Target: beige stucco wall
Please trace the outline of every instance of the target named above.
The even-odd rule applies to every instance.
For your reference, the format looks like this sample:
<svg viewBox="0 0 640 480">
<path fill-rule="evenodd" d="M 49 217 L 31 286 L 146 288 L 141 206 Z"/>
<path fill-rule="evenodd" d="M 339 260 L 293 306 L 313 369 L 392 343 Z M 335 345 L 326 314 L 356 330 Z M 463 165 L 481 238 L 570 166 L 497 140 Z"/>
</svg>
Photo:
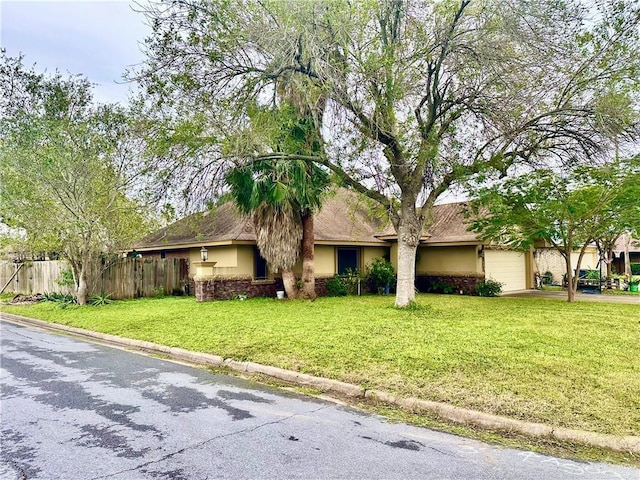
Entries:
<svg viewBox="0 0 640 480">
<path fill-rule="evenodd" d="M 334 246 L 318 245 L 315 248 L 315 275 L 318 277 L 330 277 L 336 274 L 336 255 Z"/>
<path fill-rule="evenodd" d="M 238 262 L 237 255 L 237 246 L 233 245 L 223 246 L 207 247 L 208 255 L 208 261 L 212 262 L 216 262 L 216 268 L 225 267 L 236 267 Z M 197 262 L 201 261 L 201 257 L 200 248 L 192 248 L 189 252 L 189 256 L 190 262 Z"/>
<path fill-rule="evenodd" d="M 241 274 L 238 270 L 238 246 L 234 245 L 224 246 L 208 247 L 208 261 L 217 263 L 214 268 L 214 275 L 219 275 L 223 276 L 230 275 L 234 276 Z M 194 249 L 193 255 L 197 260 L 200 255 L 199 249 Z"/>
<path fill-rule="evenodd" d="M 394 241 L 391 245 L 390 252 L 390 260 L 394 267 L 394 269 L 397 273 L 398 267 L 398 243 Z"/>
<path fill-rule="evenodd" d="M 389 253 L 389 247 L 363 247 L 361 255 L 361 269 L 364 271 L 367 265 L 371 263 L 374 258 L 380 257 L 385 258 Z M 394 269 L 396 266 L 394 264 Z"/>
<path fill-rule="evenodd" d="M 253 261 L 252 257 L 251 246 L 239 245 L 228 245 L 224 246 L 215 246 L 207 247 L 208 255 L 208 261 L 217 263 L 214 268 L 214 274 L 226 276 L 249 275 L 253 275 Z M 191 248 L 189 252 L 190 265 L 201 260 L 200 248 Z M 190 267 L 190 276 L 194 275 L 195 271 Z"/>
<path fill-rule="evenodd" d="M 254 264 L 254 257 L 255 253 L 253 245 L 237 245 L 237 258 L 236 275 L 245 275 L 252 276 L 252 278 L 255 273 Z"/>
<path fill-rule="evenodd" d="M 335 247 L 331 245 L 316 245 L 313 254 L 313 262 L 315 269 L 315 273 L 316 277 L 334 277 L 336 270 Z M 302 275 L 302 259 L 299 259 L 293 267 L 293 272 L 298 276 Z"/>
<path fill-rule="evenodd" d="M 314 257 L 315 273 L 316 277 L 331 277 L 335 275 L 337 271 L 337 254 L 336 250 L 340 246 L 326 245 L 315 245 Z M 384 247 L 379 247 L 365 246 L 360 248 L 360 268 L 362 273 L 364 273 L 366 265 L 372 261 L 375 257 L 383 257 L 388 253 L 388 248 Z M 298 261 L 293 270 L 296 275 L 301 275 L 302 271 L 302 262 Z"/>
<path fill-rule="evenodd" d="M 416 272 L 418 275 L 432 273 L 457 273 L 462 274 L 482 272 L 482 263 L 481 259 L 478 255 L 476 246 L 473 245 L 469 246 L 423 246 L 418 248 L 418 252 L 419 258 L 416 267 Z"/>
<path fill-rule="evenodd" d="M 225 246 L 213 246 L 207 247 L 208 255 L 208 261 L 216 263 L 213 274 L 224 276 L 254 276 L 254 245 L 227 245 Z M 335 275 L 337 268 L 336 246 L 330 245 L 316 245 L 314 254 L 315 272 L 316 277 L 331 277 Z M 377 257 L 384 257 L 388 251 L 388 247 L 378 247 L 366 246 L 360 248 L 360 266 L 363 273 L 367 264 Z M 165 256 L 175 256 L 188 258 L 191 264 L 201 261 L 200 247 L 190 249 L 167 251 Z M 297 276 L 302 274 L 302 263 L 300 259 L 292 270 Z M 159 253 L 143 254 L 149 256 L 160 257 Z M 190 271 L 190 276 L 194 275 L 196 271 Z M 392 262 L 396 259 L 392 254 Z"/>
<path fill-rule="evenodd" d="M 589 247 L 585 253 L 581 262 L 581 269 L 597 269 L 599 258 L 598 252 L 596 247 Z M 577 264 L 579 253 L 574 251 L 571 256 L 572 266 L 574 269 Z"/>
<path fill-rule="evenodd" d="M 196 273 L 191 271 L 191 266 L 194 262 L 198 262 L 202 261 L 201 258 L 200 249 L 193 248 L 189 250 L 189 257 L 188 255 L 190 266 L 190 275 L 192 276 Z M 210 257 L 212 252 L 208 252 L 208 260 L 212 261 L 214 260 Z"/>
<path fill-rule="evenodd" d="M 335 246 L 320 245 L 316 245 L 314 249 L 314 259 L 315 277 L 332 277 L 335 273 Z M 302 261 L 300 258 L 291 270 L 299 277 L 302 273 Z"/>
<path fill-rule="evenodd" d="M 553 275 L 553 279 L 554 283 L 561 283 L 566 270 L 565 261 L 561 254 L 556 249 L 549 247 L 537 248 L 534 255 L 534 269 L 541 274 L 550 271 Z M 599 259 L 598 252 L 596 247 L 587 247 L 580 266 L 581 269 L 597 269 Z M 572 252 L 571 257 L 571 263 L 574 270 L 577 263 L 580 252 Z"/>
</svg>

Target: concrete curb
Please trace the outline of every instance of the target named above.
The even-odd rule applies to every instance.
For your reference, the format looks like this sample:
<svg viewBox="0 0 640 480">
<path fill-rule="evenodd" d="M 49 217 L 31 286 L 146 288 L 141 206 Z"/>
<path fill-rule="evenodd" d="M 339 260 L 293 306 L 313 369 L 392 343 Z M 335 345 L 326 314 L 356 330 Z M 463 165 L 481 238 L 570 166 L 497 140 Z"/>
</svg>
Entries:
<svg viewBox="0 0 640 480">
<path fill-rule="evenodd" d="M 149 342 L 131 339 L 43 321 L 2 312 L 0 319 L 19 324 L 63 332 L 113 345 L 151 353 L 158 353 L 179 361 L 200 365 L 226 368 L 240 373 L 261 374 L 296 385 L 312 387 L 324 392 L 354 399 L 362 399 L 396 406 L 411 412 L 429 412 L 452 422 L 489 429 L 521 434 L 532 437 L 553 439 L 622 452 L 640 454 L 640 436 L 618 436 L 558 427 L 554 428 L 544 424 L 528 422 L 458 407 L 449 404 L 412 398 L 397 397 L 383 391 L 365 389 L 359 386 L 343 382 L 251 362 L 241 362 L 215 355 L 189 351 L 180 348 L 170 347 Z"/>
</svg>

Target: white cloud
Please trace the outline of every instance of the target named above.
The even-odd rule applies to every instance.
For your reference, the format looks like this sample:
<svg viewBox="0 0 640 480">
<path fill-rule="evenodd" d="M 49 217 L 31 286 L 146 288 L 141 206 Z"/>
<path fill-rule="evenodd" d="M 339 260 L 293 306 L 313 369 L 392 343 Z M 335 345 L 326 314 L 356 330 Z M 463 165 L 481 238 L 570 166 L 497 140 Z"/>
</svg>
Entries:
<svg viewBox="0 0 640 480">
<path fill-rule="evenodd" d="M 131 85 L 118 84 L 126 68 L 144 60 L 139 44 L 149 32 L 142 15 L 133 11 L 129 1 L 88 1 L 2 1 L 0 8 L 0 43 L 10 56 L 17 56 L 21 51 L 25 56 L 25 65 L 35 64 L 36 70 L 53 72 L 57 69 L 64 73 L 83 74 L 96 84 L 95 94 L 97 101 L 124 101 Z"/>
</svg>

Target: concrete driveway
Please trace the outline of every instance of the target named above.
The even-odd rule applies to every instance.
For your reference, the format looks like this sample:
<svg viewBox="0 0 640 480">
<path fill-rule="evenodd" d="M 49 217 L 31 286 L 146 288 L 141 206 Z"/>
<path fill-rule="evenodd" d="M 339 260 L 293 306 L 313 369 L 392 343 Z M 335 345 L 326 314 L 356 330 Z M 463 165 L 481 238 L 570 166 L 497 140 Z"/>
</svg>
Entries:
<svg viewBox="0 0 640 480">
<path fill-rule="evenodd" d="M 608 303 L 629 304 L 633 304 L 640 305 L 640 294 L 636 295 L 624 295 L 602 294 L 587 294 L 578 292 L 575 296 L 576 301 L 582 301 Z M 533 298 L 544 298 L 562 300 L 566 301 L 567 297 L 567 291 L 529 290 L 521 290 L 523 291 L 511 292 L 500 295 L 504 297 Z"/>
</svg>

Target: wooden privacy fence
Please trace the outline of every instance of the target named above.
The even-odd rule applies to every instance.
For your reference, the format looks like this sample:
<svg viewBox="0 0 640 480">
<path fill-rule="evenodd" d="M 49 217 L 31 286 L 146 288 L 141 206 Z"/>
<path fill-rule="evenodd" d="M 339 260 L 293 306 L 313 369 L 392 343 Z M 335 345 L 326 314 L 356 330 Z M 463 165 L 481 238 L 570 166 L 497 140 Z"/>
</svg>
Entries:
<svg viewBox="0 0 640 480">
<path fill-rule="evenodd" d="M 71 293 L 71 290 L 67 287 L 62 286 L 57 283 L 62 277 L 62 272 L 69 268 L 67 263 L 62 261 L 39 261 L 35 262 L 26 262 L 22 264 L 11 262 L 0 262 L 0 288 L 4 287 L 8 282 L 5 292 L 10 292 L 30 295 L 30 294 L 50 292 L 67 293 Z M 9 283 L 9 281 L 13 275 L 14 277 Z"/>
<path fill-rule="evenodd" d="M 189 284 L 188 269 L 188 260 L 180 258 L 125 258 L 107 267 L 102 273 L 101 278 L 92 289 L 92 294 L 101 293 L 107 293 L 114 299 L 136 298 L 163 295 L 171 295 L 174 290 L 184 290 L 185 285 Z M 5 291 L 29 295 L 48 292 L 71 293 L 70 288 L 61 286 L 57 282 L 62 278 L 62 271 L 70 269 L 65 261 L 37 261 L 35 262 L 26 262 L 9 283 Z M 18 265 L 11 262 L 0 262 L 0 288 L 6 284 L 16 272 Z"/>
<path fill-rule="evenodd" d="M 161 295 L 171 295 L 174 290 L 183 290 L 185 285 L 189 284 L 188 269 L 188 260 L 181 258 L 126 258 L 107 268 L 102 275 L 101 292 L 108 293 L 113 299 L 147 297 Z"/>
</svg>

